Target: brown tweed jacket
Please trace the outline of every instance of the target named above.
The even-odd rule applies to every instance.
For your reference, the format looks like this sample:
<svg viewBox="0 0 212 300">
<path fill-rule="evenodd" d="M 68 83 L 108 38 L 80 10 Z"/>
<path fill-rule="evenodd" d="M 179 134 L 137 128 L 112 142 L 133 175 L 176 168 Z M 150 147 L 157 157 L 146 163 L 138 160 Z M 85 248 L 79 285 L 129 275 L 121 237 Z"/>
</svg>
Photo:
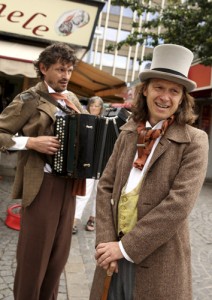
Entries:
<svg viewBox="0 0 212 300">
<path fill-rule="evenodd" d="M 7 106 L 0 116 L 0 151 L 7 152 L 7 149 L 13 145 L 12 136 L 18 133 L 24 136 L 29 136 L 33 137 L 41 135 L 54 135 L 54 127 L 56 107 L 45 99 L 39 96 L 35 91 L 39 90 L 44 92 L 48 92 L 44 83 L 40 82 L 34 87 L 16 96 L 9 106 Z M 51 160 L 52 158 L 32 150 L 24 150 L 18 152 L 17 168 L 14 183 L 12 197 L 15 199 L 22 199 L 23 206 L 27 206 L 30 205 L 40 189 L 44 174 L 43 170 L 46 162 Z M 76 96 L 71 92 L 69 92 L 68 97 L 77 107 L 81 112 L 85 112 Z"/>
<path fill-rule="evenodd" d="M 188 217 L 200 192 L 206 173 L 208 157 L 208 137 L 206 133 L 189 125 L 181 126 L 173 123 L 161 139 L 155 150 L 142 183 L 138 204 L 138 220 L 134 229 L 122 238 L 123 247 L 135 264 L 135 283 L 133 300 L 192 300 L 191 269 L 191 254 L 189 236 Z M 97 213 L 96 244 L 111 241 L 117 241 L 117 211 L 121 191 L 127 180 L 132 166 L 136 150 L 137 135 L 136 130 L 136 124 L 131 120 L 123 126 L 112 155 L 99 182 L 96 202 L 97 206 Z M 103 284 L 105 276 L 105 271 L 97 266 L 89 300 L 100 300 L 103 289 Z"/>
</svg>

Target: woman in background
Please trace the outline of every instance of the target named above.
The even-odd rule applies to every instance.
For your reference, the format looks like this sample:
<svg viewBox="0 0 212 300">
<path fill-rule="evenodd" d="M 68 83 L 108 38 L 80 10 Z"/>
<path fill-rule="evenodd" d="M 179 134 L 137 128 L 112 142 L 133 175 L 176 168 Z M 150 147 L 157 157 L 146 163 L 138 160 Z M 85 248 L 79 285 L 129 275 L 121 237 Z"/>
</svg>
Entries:
<svg viewBox="0 0 212 300">
<path fill-rule="evenodd" d="M 91 199 L 92 202 L 91 207 L 91 212 L 85 228 L 88 231 L 94 231 L 95 218 L 96 214 L 95 209 L 96 211 L 96 201 L 97 185 L 99 180 L 90 178 L 86 180 L 86 195 L 84 196 L 77 196 L 76 199 L 76 207 L 74 223 L 72 233 L 75 234 L 78 232 L 77 224 L 77 220 L 81 220 L 82 215 L 85 207 L 89 200 Z M 90 98 L 88 104 L 87 109 L 90 114 L 97 116 L 101 116 L 103 112 L 103 101 L 100 97 L 96 96 Z"/>
</svg>

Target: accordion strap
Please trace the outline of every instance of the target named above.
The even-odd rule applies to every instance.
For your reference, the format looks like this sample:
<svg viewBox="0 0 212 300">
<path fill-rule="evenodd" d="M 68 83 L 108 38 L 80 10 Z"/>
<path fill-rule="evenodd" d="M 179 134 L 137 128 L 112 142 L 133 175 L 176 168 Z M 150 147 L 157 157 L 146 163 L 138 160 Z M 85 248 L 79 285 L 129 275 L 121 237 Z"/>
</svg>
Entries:
<svg viewBox="0 0 212 300">
<path fill-rule="evenodd" d="M 119 132 L 118 127 L 116 122 L 116 118 L 113 118 L 113 122 L 114 128 L 116 135 L 117 139 L 118 138 Z"/>
<path fill-rule="evenodd" d="M 52 104 L 59 108 L 60 109 L 67 114 L 69 114 L 71 112 L 69 108 L 67 107 L 62 106 L 59 102 L 54 99 L 50 94 L 40 91 L 36 91 L 37 93 L 48 101 Z"/>
<path fill-rule="evenodd" d="M 105 146 L 107 133 L 108 127 L 109 118 L 106 118 L 105 123 L 103 134 L 102 144 L 101 149 L 99 160 L 97 172 L 97 177 L 99 180 L 101 173 L 102 166 L 103 160 L 103 158 Z"/>
</svg>

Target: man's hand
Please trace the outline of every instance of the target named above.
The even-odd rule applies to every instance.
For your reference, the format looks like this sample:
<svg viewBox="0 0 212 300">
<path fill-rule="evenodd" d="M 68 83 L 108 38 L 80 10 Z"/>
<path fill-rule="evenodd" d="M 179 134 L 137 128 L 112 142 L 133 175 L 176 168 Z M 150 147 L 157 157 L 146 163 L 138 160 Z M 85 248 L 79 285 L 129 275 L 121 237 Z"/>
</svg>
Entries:
<svg viewBox="0 0 212 300">
<path fill-rule="evenodd" d="M 108 267 L 107 270 L 107 276 L 112 276 L 114 272 L 117 273 L 118 273 L 118 262 L 116 261 L 112 262 L 111 262 Z"/>
<path fill-rule="evenodd" d="M 47 154 L 52 155 L 56 153 L 59 149 L 60 147 L 60 143 L 57 137 L 53 136 L 40 136 L 36 137 L 29 137 L 26 146 L 26 148 L 35 150 L 36 151 Z"/>
<path fill-rule="evenodd" d="M 108 269 L 109 266 L 111 262 L 114 262 L 122 258 L 123 258 L 118 242 L 110 242 L 106 243 L 101 243 L 96 247 L 96 251 L 95 258 L 97 261 L 97 265 L 104 268 L 104 269 Z"/>
</svg>

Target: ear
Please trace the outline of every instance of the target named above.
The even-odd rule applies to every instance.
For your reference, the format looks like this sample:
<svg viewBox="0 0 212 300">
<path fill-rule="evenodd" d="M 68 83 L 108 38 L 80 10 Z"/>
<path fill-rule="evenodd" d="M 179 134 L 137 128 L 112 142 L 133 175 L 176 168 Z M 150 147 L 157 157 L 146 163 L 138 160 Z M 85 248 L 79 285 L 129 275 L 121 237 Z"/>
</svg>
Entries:
<svg viewBox="0 0 212 300">
<path fill-rule="evenodd" d="M 39 65 L 41 73 L 44 75 L 45 75 L 47 70 L 46 66 L 42 63 L 39 64 Z"/>
<path fill-rule="evenodd" d="M 146 98 L 147 96 L 147 86 L 145 86 L 143 90 L 143 94 Z"/>
</svg>

